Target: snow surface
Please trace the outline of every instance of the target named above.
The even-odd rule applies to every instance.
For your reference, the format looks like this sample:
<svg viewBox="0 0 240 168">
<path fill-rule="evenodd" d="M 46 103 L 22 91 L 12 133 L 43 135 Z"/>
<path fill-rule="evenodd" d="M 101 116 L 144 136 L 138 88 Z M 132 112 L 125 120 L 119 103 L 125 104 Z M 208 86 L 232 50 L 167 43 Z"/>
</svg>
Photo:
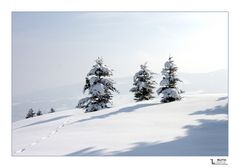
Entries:
<svg viewBox="0 0 240 168">
<path fill-rule="evenodd" d="M 135 103 L 131 103 L 91 113 L 84 113 L 82 109 L 74 109 L 48 114 L 33 118 L 17 121 L 12 124 L 12 154 L 15 156 L 30 156 L 34 155 L 39 156 L 71 156 L 92 155 L 96 156 L 109 155 L 125 155 L 130 156 L 134 155 L 155 156 L 228 156 L 228 99 L 225 94 L 194 94 L 192 95 L 182 95 L 185 97 L 180 101 L 162 104 L 158 98 L 152 100 Z"/>
</svg>

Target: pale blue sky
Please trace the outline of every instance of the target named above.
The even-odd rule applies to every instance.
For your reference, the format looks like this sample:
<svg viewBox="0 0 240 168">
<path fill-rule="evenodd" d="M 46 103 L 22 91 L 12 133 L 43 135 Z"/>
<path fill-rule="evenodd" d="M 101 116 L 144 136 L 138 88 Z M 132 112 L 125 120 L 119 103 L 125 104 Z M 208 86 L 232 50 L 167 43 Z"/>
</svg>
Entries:
<svg viewBox="0 0 240 168">
<path fill-rule="evenodd" d="M 46 13 L 28 12 L 14 12 L 12 15 L 12 35 L 13 91 L 14 95 L 30 92 L 47 88 L 53 88 L 59 86 L 78 83 L 83 80 L 98 56 L 102 56 L 105 62 L 110 68 L 114 69 L 114 77 L 132 76 L 139 68 L 139 64 L 143 63 L 147 61 L 150 69 L 157 73 L 161 72 L 163 65 L 170 53 L 179 67 L 179 72 L 197 73 L 214 71 L 220 69 L 227 69 L 227 12 L 221 12 L 131 12 L 50 12 Z"/>
</svg>

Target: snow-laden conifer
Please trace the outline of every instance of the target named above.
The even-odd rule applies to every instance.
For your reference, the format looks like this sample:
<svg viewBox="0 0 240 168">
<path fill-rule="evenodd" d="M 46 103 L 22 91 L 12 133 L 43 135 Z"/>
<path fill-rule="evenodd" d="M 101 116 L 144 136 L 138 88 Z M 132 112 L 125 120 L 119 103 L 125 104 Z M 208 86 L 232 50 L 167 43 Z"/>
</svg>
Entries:
<svg viewBox="0 0 240 168">
<path fill-rule="evenodd" d="M 154 93 L 153 90 L 155 87 L 153 86 L 157 83 L 153 80 L 153 75 L 154 73 L 150 71 L 147 67 L 146 62 L 144 65 L 140 65 L 140 71 L 139 71 L 134 75 L 133 82 L 134 87 L 130 89 L 132 90 L 129 91 L 133 92 L 135 97 L 134 100 L 138 101 L 147 100 L 154 98 L 153 93 Z"/>
<path fill-rule="evenodd" d="M 37 114 L 36 112 L 36 116 L 38 116 L 43 115 L 41 110 L 38 110 Z"/>
<path fill-rule="evenodd" d="M 110 77 L 111 75 L 112 77 L 112 72 L 113 70 L 109 68 L 105 65 L 103 63 L 103 59 L 98 57 L 95 64 L 87 75 L 86 80 L 86 82 L 84 88 L 84 93 L 87 89 L 90 96 L 82 99 L 78 102 L 77 108 L 85 108 L 87 112 L 91 112 L 103 109 L 109 107 L 110 104 L 112 104 L 111 100 L 112 98 L 112 92 L 118 92 L 116 88 L 113 86 L 114 82 Z"/>
<path fill-rule="evenodd" d="M 35 114 L 32 108 L 30 108 L 25 118 L 27 119 L 35 116 Z"/>
<path fill-rule="evenodd" d="M 161 93 L 162 97 L 161 102 L 165 102 L 164 103 L 173 101 L 177 100 L 181 100 L 179 99 L 183 98 L 179 95 L 184 92 L 177 87 L 177 82 L 183 82 L 177 77 L 176 73 L 178 68 L 177 67 L 172 59 L 172 57 L 169 57 L 168 61 L 165 62 L 164 67 L 161 72 L 163 76 L 163 78 L 160 83 L 160 87 L 157 91 L 157 94 L 160 95 Z"/>
<path fill-rule="evenodd" d="M 54 107 L 53 109 L 52 107 L 48 113 L 54 113 L 55 111 Z"/>
</svg>

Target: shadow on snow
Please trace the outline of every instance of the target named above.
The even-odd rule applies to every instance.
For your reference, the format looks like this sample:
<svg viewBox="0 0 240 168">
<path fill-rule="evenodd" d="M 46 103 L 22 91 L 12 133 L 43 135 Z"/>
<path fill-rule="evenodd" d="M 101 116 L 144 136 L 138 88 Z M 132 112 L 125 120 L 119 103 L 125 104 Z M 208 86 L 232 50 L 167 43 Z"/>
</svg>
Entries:
<svg viewBox="0 0 240 168">
<path fill-rule="evenodd" d="M 107 154 L 104 154 L 104 149 L 99 149 L 95 150 L 94 147 L 88 147 L 86 148 L 85 148 L 79 151 L 68 154 L 65 156 L 102 156 Z"/>
<path fill-rule="evenodd" d="M 96 119 L 104 119 L 111 116 L 116 115 L 120 113 L 128 113 L 133 112 L 138 109 L 141 108 L 142 108 L 146 107 L 161 104 L 159 103 L 152 103 L 150 104 L 138 104 L 133 106 L 127 107 L 125 107 L 113 112 L 101 115 L 95 116 L 85 119 L 79 120 L 73 123 L 72 124 L 80 122 L 83 122 Z"/>
<path fill-rule="evenodd" d="M 217 99 L 217 101 L 221 101 L 222 100 L 228 99 L 228 96 L 223 96 L 225 97 L 221 97 Z"/>
<path fill-rule="evenodd" d="M 90 147 L 71 153 L 67 154 L 67 156 L 101 156 L 105 155 L 118 156 L 228 156 L 228 120 L 209 120 L 201 119 L 203 120 L 198 120 L 201 124 L 196 126 L 190 125 L 184 126 L 183 129 L 187 129 L 187 135 L 183 137 L 179 137 L 175 140 L 167 142 L 161 143 L 157 142 L 149 143 L 143 142 L 133 143 L 134 147 L 124 152 L 120 151 L 116 151 L 109 153 L 105 152 L 105 149 L 94 149 L 94 147 Z M 212 109 L 208 109 L 204 111 L 197 111 L 189 115 L 195 115 L 204 114 L 209 115 L 224 114 L 228 114 L 228 106 L 227 105 L 223 106 L 217 106 Z M 132 107 L 120 109 L 116 112 L 104 115 L 99 118 L 104 118 L 108 116 L 122 112 L 131 111 L 135 109 L 145 105 L 137 105 Z"/>
<path fill-rule="evenodd" d="M 216 106 L 215 108 L 211 109 L 207 109 L 203 111 L 199 111 L 189 114 L 192 115 L 198 115 L 202 114 L 207 115 L 213 115 L 224 114 L 228 114 L 228 104 L 224 105 L 226 106 Z"/>
<path fill-rule="evenodd" d="M 40 121 L 30 124 L 17 128 L 16 129 L 24 128 L 27 127 L 36 125 L 41 124 L 42 124 L 54 121 L 65 118 L 70 116 L 72 115 L 65 115 L 67 116 L 62 116 L 50 119 L 42 121 Z"/>
<path fill-rule="evenodd" d="M 112 155 L 123 156 L 228 156 L 228 121 L 204 120 L 199 120 L 201 124 L 197 126 L 186 126 L 183 128 L 188 129 L 187 136 L 168 142 L 162 143 L 148 143 L 140 142 L 135 144 L 135 147 L 126 152 L 116 152 Z"/>
<path fill-rule="evenodd" d="M 156 142 L 150 143 L 143 142 L 133 143 L 134 147 L 129 149 L 129 151 L 123 152 L 119 151 L 115 151 L 111 153 L 106 153 L 104 149 L 94 149 L 94 147 L 90 147 L 65 155 L 68 156 L 109 156 L 107 155 L 116 156 L 228 156 L 228 123 L 229 122 L 225 121 L 200 120 L 201 124 L 197 126 L 187 126 L 183 128 L 188 129 L 187 136 L 179 138 L 175 140 L 169 142 L 161 143 Z"/>
</svg>

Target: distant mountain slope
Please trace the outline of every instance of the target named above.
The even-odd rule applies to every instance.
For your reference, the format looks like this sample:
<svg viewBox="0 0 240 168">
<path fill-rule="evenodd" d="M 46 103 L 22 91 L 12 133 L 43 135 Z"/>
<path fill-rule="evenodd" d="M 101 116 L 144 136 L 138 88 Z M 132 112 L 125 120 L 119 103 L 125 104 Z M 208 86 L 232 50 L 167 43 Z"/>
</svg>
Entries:
<svg viewBox="0 0 240 168">
<path fill-rule="evenodd" d="M 179 86 L 186 90 L 187 92 L 191 92 L 198 91 L 202 93 L 227 93 L 228 87 L 228 75 L 226 70 L 218 70 L 220 71 L 216 71 L 208 73 L 190 74 L 192 73 L 187 74 L 185 73 L 179 74 L 179 75 L 183 81 Z"/>
<path fill-rule="evenodd" d="M 41 156 L 45 155 L 58 156 L 66 155 L 67 156 L 94 155 L 125 155 L 130 156 L 134 155 L 161 156 L 224 156 L 228 155 L 228 99 L 225 94 L 203 94 L 199 95 L 185 95 L 183 100 L 170 103 L 162 104 L 157 99 L 124 105 L 91 113 L 85 113 L 80 109 L 68 110 L 20 121 L 13 123 L 12 142 L 13 155 L 19 155 L 30 156 L 34 155 Z"/>
<path fill-rule="evenodd" d="M 13 96 L 12 111 L 12 121 L 20 120 L 24 118 L 29 108 L 33 108 L 36 112 L 39 109 L 46 113 L 52 107 L 59 111 L 74 108 L 77 104 L 78 100 L 83 96 L 83 89 L 84 83 L 78 83 L 80 84 L 71 85 L 55 88 L 43 90 L 30 94 L 18 96 Z M 180 73 L 179 76 L 184 82 L 179 84 L 179 87 L 186 91 L 186 93 L 227 93 L 227 89 L 228 79 L 226 70 L 221 70 L 209 73 L 192 74 Z M 132 86 L 133 77 L 126 77 L 124 78 L 115 78 L 116 83 L 116 87 L 120 92 L 120 94 L 115 94 L 114 101 L 114 106 L 122 105 L 133 101 L 133 95 L 129 91 Z M 156 74 L 155 79 L 158 84 L 157 87 L 158 87 L 161 76 L 160 74 Z"/>
</svg>

